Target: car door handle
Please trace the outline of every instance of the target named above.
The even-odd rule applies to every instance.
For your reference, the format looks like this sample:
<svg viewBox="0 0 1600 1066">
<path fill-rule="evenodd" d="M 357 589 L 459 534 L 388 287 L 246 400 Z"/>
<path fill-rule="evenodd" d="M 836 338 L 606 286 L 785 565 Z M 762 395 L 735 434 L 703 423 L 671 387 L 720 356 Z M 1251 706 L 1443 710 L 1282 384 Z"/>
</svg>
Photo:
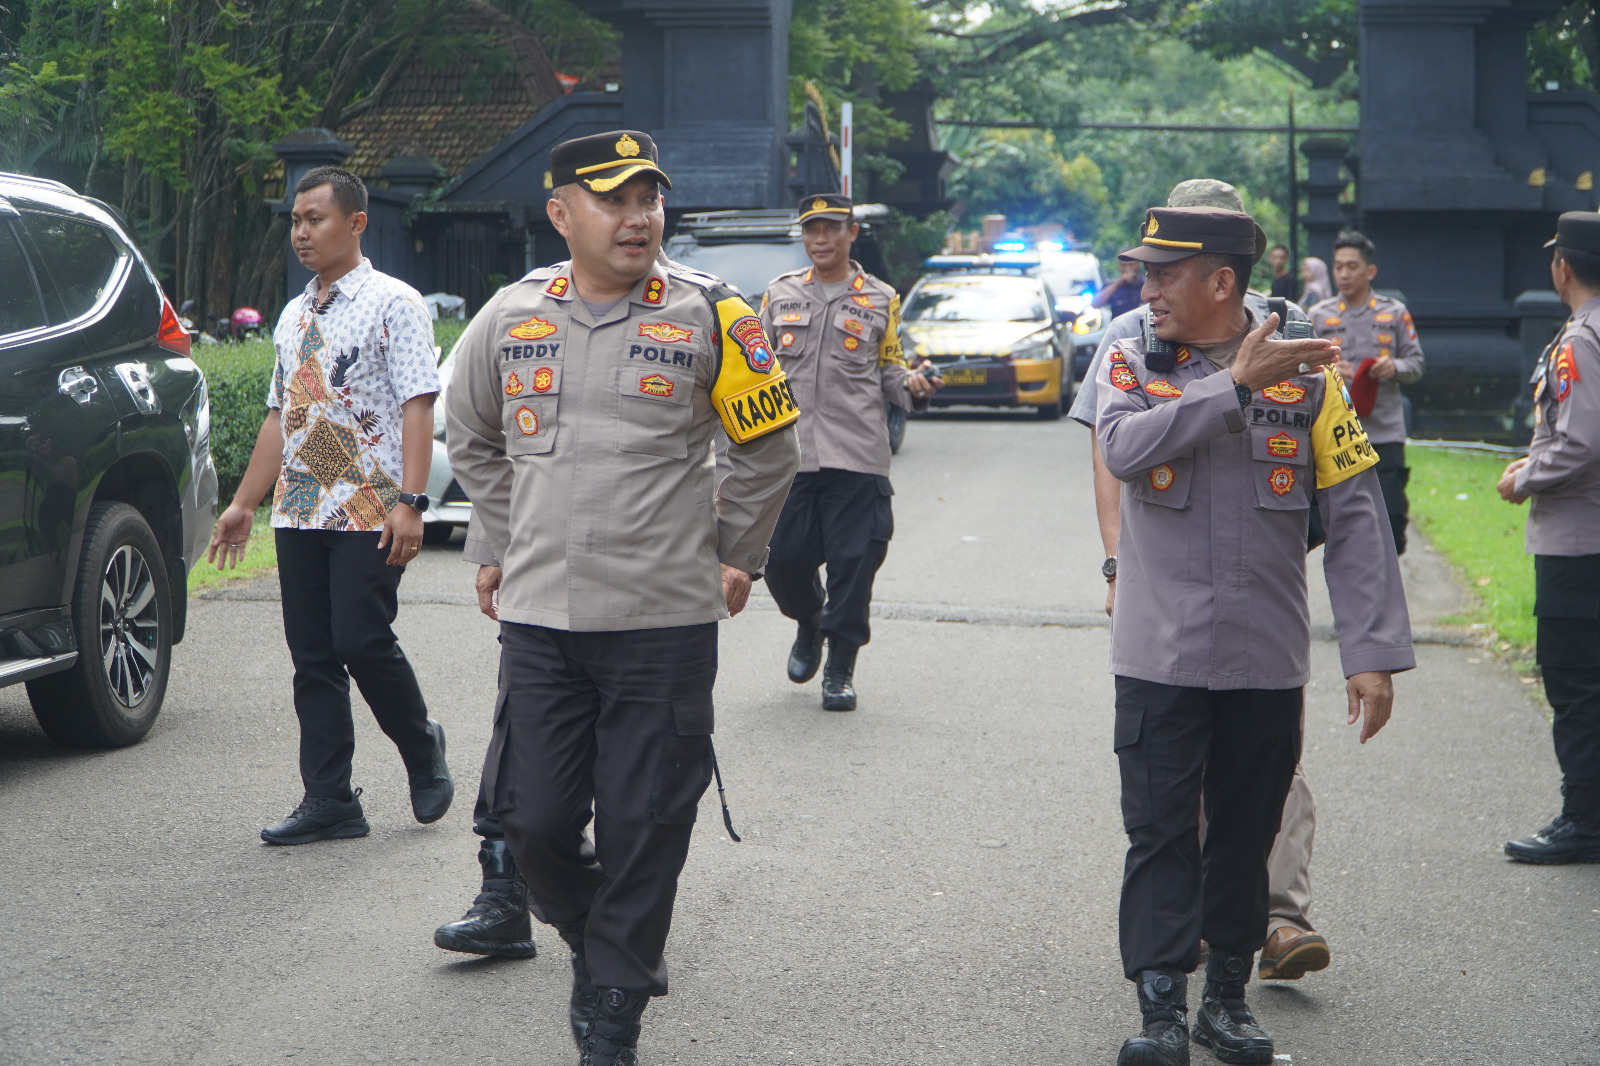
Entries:
<svg viewBox="0 0 1600 1066">
<path fill-rule="evenodd" d="M 61 395 L 71 398 L 80 405 L 87 405 L 98 390 L 98 380 L 81 365 L 64 369 L 58 377 L 58 390 Z"/>
</svg>

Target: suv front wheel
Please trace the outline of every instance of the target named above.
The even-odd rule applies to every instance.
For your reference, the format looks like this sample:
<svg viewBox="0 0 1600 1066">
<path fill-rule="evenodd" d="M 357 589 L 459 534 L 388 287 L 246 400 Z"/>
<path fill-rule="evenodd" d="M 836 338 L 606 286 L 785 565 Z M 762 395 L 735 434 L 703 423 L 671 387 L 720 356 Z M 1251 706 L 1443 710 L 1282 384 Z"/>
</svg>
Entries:
<svg viewBox="0 0 1600 1066">
<path fill-rule="evenodd" d="M 100 502 L 90 512 L 71 611 L 80 656 L 72 669 L 26 683 L 34 713 L 45 733 L 58 744 L 79 747 L 109 747 L 130 745 L 143 737 L 153 725 L 163 702 L 170 665 L 173 621 L 169 583 L 158 542 L 142 515 L 126 503 Z"/>
</svg>

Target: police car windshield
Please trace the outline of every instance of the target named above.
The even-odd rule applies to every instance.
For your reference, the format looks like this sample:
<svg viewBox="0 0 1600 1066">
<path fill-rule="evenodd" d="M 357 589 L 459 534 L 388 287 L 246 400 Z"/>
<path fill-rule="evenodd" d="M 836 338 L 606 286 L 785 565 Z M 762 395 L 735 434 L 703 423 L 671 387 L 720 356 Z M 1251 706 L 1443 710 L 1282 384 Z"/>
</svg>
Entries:
<svg viewBox="0 0 1600 1066">
<path fill-rule="evenodd" d="M 1047 320 L 1048 316 L 1039 283 L 1025 279 L 997 277 L 943 279 L 925 282 L 912 297 L 903 314 L 904 321 L 945 322 L 1027 322 Z"/>
<path fill-rule="evenodd" d="M 780 274 L 811 265 L 800 242 L 702 243 L 673 241 L 667 247 L 668 257 L 685 265 L 713 275 L 736 288 L 749 300 L 757 300 L 772 280 Z"/>
</svg>

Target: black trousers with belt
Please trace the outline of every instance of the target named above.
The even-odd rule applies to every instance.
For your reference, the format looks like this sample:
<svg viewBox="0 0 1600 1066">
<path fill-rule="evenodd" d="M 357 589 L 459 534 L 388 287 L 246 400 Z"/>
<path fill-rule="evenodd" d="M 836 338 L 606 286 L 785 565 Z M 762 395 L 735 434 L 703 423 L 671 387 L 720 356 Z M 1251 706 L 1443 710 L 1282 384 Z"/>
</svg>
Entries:
<svg viewBox="0 0 1600 1066">
<path fill-rule="evenodd" d="M 1535 556 L 1537 636 L 1537 658 L 1553 713 L 1552 734 L 1557 757 L 1566 785 L 1586 789 L 1600 788 L 1600 555 L 1571 557 Z"/>
<path fill-rule="evenodd" d="M 820 620 L 821 632 L 856 646 L 870 641 L 870 607 L 872 586 L 893 533 L 892 490 L 887 477 L 852 471 L 825 469 L 796 475 L 772 537 L 765 581 L 782 614 L 805 624 Z M 825 563 L 827 570 L 826 595 L 818 571 Z"/>
<path fill-rule="evenodd" d="M 494 728 L 484 767 L 484 789 L 529 891 L 531 911 L 543 922 L 556 925 L 587 917 L 585 943 L 590 976 L 597 987 L 667 994 L 664 954 L 676 893 L 700 799 L 712 776 L 713 687 L 717 661 L 716 624 L 617 632 L 571 632 L 502 622 L 499 689 Z"/>
<path fill-rule="evenodd" d="M 1302 689 L 1217 691 L 1168 685 L 1117 676 L 1114 742 L 1121 772 L 1123 821 L 1129 837 L 1120 905 L 1120 943 L 1125 975 L 1133 980 L 1141 970 L 1171 968 L 1191 973 L 1197 966 L 1199 939 L 1246 956 L 1259 950 L 1266 940 L 1269 909 L 1267 860 L 1279 827 L 1284 803 L 1301 750 Z M 1202 792 L 1208 828 L 1202 850 L 1198 823 Z"/>
<path fill-rule="evenodd" d="M 397 614 L 397 592 L 404 568 L 387 565 L 388 549 L 377 549 L 381 533 L 278 528 L 275 536 L 285 634 L 294 667 L 293 694 L 300 725 L 300 768 L 307 796 L 348 797 L 354 748 L 354 730 L 349 684 L 353 677 L 380 727 L 396 744 L 408 770 L 426 771 L 435 746 L 426 725 L 427 709 L 415 675 L 391 626 Z"/>
</svg>

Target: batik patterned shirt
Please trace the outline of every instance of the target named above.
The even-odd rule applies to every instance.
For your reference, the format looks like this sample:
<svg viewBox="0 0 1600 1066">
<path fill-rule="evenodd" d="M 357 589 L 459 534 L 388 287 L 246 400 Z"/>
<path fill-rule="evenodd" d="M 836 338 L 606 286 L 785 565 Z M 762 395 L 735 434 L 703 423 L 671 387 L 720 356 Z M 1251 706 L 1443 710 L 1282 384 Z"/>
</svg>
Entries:
<svg viewBox="0 0 1600 1066">
<path fill-rule="evenodd" d="M 380 529 L 388 512 L 397 505 L 403 471 L 401 406 L 410 398 L 440 391 L 431 318 L 419 294 L 409 285 L 375 270 L 365 257 L 359 266 L 332 284 L 329 301 L 318 307 L 315 280 L 283 310 L 274 332 L 276 364 L 266 403 L 280 412 L 284 444 L 283 461 L 273 500 L 273 527 L 363 531 Z"/>
</svg>

